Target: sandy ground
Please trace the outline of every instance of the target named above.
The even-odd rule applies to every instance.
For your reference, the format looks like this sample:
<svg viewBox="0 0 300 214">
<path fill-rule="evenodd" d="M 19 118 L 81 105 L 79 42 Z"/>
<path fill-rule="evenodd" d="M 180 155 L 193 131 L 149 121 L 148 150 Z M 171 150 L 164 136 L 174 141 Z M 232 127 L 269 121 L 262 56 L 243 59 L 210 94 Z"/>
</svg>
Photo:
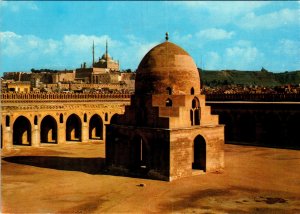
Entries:
<svg viewBox="0 0 300 214">
<path fill-rule="evenodd" d="M 1 191 L 2 213 L 16 213 L 20 212 L 33 213 L 114 213 L 118 212 L 131 213 L 273 213 L 300 213 L 300 151 L 246 146 L 225 145 L 225 160 L 226 168 L 224 173 L 199 175 L 171 182 L 159 181 L 109 175 L 102 171 L 104 164 L 104 143 L 81 144 L 77 143 L 58 146 L 44 146 L 40 148 L 17 148 L 10 152 L 2 151 L 2 186 Z"/>
</svg>

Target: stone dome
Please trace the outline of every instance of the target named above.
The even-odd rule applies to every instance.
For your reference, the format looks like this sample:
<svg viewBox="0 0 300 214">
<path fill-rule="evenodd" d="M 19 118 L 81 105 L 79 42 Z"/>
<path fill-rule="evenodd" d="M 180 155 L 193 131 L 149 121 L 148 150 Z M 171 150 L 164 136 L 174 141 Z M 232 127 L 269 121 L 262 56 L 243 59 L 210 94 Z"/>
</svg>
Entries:
<svg viewBox="0 0 300 214">
<path fill-rule="evenodd" d="M 194 61 L 190 55 L 184 50 L 180 47 L 170 42 L 166 41 L 156 46 L 149 51 L 144 57 L 140 63 L 138 67 L 136 75 L 135 88 L 135 94 L 165 94 L 169 93 L 170 89 L 174 95 L 181 95 L 200 94 L 200 79 L 198 70 Z"/>
</svg>

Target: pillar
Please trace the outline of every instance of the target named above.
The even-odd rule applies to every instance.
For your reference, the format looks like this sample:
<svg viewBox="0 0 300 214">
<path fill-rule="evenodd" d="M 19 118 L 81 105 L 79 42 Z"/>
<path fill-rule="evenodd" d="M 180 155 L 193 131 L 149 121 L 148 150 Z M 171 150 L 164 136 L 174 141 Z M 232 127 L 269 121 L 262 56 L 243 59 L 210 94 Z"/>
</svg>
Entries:
<svg viewBox="0 0 300 214">
<path fill-rule="evenodd" d="M 64 123 L 58 123 L 57 136 L 57 144 L 65 144 L 66 142 L 66 128 Z"/>
<path fill-rule="evenodd" d="M 82 129 L 82 142 L 88 142 L 89 140 L 89 128 L 87 122 L 83 122 Z"/>
<path fill-rule="evenodd" d="M 3 128 L 2 132 L 3 136 L 2 135 L 3 140 L 2 145 L 3 149 L 5 149 L 9 150 L 13 148 L 13 132 L 11 127 L 1 127 Z"/>
<path fill-rule="evenodd" d="M 34 127 L 32 133 L 32 137 L 31 141 L 32 141 L 31 143 L 33 144 L 30 144 L 34 147 L 39 147 L 40 145 L 40 130 L 38 126 L 39 125 L 34 125 Z"/>
</svg>

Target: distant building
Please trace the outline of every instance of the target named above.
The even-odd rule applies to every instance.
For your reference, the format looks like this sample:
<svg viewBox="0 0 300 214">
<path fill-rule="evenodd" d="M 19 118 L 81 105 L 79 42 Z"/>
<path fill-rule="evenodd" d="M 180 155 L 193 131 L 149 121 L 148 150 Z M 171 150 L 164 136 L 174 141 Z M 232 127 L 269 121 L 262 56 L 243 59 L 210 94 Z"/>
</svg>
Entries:
<svg viewBox="0 0 300 214">
<path fill-rule="evenodd" d="M 92 66 L 91 68 L 87 68 L 86 63 L 82 63 L 81 68 L 76 69 L 76 73 L 75 80 L 80 81 L 84 83 L 105 84 L 112 83 L 119 83 L 120 68 L 119 63 L 118 61 L 113 60 L 113 59 L 108 53 L 108 45 L 106 41 L 106 50 L 104 54 L 102 56 L 97 62 L 94 62 L 94 44 L 93 47 L 93 61 Z"/>
</svg>

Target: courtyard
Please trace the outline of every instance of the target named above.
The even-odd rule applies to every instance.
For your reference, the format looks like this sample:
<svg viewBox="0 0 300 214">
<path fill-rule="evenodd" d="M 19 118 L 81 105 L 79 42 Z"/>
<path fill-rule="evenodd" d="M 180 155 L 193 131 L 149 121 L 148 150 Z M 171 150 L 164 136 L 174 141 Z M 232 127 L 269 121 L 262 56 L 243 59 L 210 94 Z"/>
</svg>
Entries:
<svg viewBox="0 0 300 214">
<path fill-rule="evenodd" d="M 48 145 L 37 148 L 22 146 L 16 147 L 11 151 L 2 151 L 1 172 L 1 199 L 2 213 L 116 213 L 120 212 L 127 213 L 273 213 L 300 213 L 300 151 L 294 150 L 277 149 L 249 146 L 225 145 L 225 171 L 221 173 L 210 173 L 198 175 L 169 182 L 113 175 L 105 170 L 105 143 L 69 143 L 62 145 Z"/>
</svg>

